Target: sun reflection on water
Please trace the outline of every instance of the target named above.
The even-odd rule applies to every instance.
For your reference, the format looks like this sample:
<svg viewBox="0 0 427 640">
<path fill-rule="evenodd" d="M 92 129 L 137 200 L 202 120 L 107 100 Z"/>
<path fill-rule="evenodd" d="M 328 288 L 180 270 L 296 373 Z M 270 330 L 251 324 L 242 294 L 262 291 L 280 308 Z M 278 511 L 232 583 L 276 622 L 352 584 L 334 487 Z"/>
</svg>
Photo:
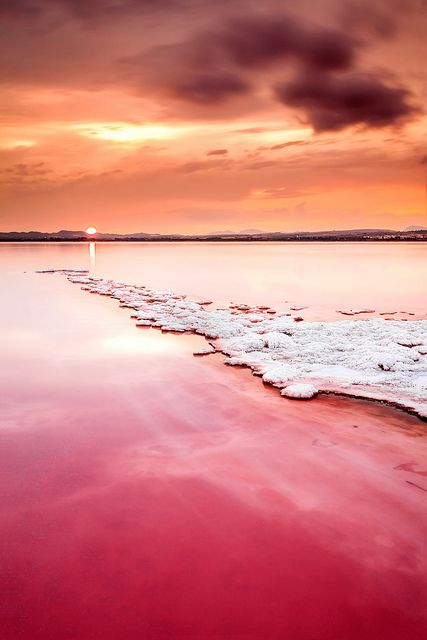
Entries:
<svg viewBox="0 0 427 640">
<path fill-rule="evenodd" d="M 95 268 L 96 264 L 96 243 L 94 242 L 90 242 L 89 245 L 89 257 L 90 267 L 91 269 Z"/>
</svg>

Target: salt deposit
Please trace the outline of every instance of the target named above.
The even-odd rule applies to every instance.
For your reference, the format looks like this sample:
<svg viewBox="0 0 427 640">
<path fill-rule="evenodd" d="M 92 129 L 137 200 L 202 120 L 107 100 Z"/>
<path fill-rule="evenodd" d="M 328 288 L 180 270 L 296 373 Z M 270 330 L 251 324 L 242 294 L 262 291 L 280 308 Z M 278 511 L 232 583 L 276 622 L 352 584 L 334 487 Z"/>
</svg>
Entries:
<svg viewBox="0 0 427 640">
<path fill-rule="evenodd" d="M 197 333 L 209 339 L 214 349 L 226 355 L 226 364 L 247 366 L 265 381 L 283 390 L 283 395 L 298 394 L 322 392 L 333 392 L 388 401 L 416 412 L 423 417 L 427 417 L 427 320 L 405 320 L 377 318 L 328 322 L 296 322 L 284 312 L 270 314 L 268 307 L 254 307 L 241 303 L 232 305 L 227 309 L 205 308 L 207 302 L 188 299 L 184 296 L 89 276 L 80 271 L 60 270 L 72 282 L 91 293 L 109 296 L 117 300 L 122 307 L 131 308 L 137 325 L 155 327 L 168 331 Z M 350 314 L 371 313 L 371 310 L 349 310 Z"/>
<path fill-rule="evenodd" d="M 209 355 L 213 353 L 215 353 L 215 349 L 211 348 L 199 349 L 193 352 L 193 355 L 196 356 L 202 356 Z"/>
<path fill-rule="evenodd" d="M 54 273 L 73 274 L 71 273 L 80 274 L 84 274 L 89 273 L 89 269 L 79 269 L 75 268 L 69 269 L 56 269 L 50 268 L 48 269 L 41 269 L 36 271 L 36 273 Z"/>
<path fill-rule="evenodd" d="M 284 396 L 296 399 L 310 399 L 316 395 L 318 391 L 313 385 L 309 384 L 299 383 L 288 385 L 281 390 L 281 395 Z"/>
<path fill-rule="evenodd" d="M 372 309 L 344 309 L 342 310 L 337 310 L 338 313 L 345 315 L 353 315 L 373 313 L 376 311 Z"/>
</svg>

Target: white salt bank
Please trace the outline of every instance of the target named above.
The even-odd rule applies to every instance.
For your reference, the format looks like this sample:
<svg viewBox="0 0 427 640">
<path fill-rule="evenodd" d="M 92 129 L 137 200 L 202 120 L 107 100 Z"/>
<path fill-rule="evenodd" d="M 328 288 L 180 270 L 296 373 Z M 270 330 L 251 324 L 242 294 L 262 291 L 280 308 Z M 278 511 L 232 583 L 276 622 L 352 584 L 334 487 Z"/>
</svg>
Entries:
<svg viewBox="0 0 427 640">
<path fill-rule="evenodd" d="M 350 395 L 388 401 L 427 417 L 427 320 L 406 320 L 375 318 L 360 320 L 349 319 L 332 322 L 298 322 L 283 311 L 272 316 L 268 307 L 251 307 L 245 304 L 234 304 L 228 309 L 206 308 L 206 301 L 190 300 L 181 295 L 89 276 L 69 270 L 62 270 L 66 277 L 86 291 L 114 298 L 123 307 L 132 309 L 137 325 L 160 328 L 165 331 L 190 332 L 207 337 L 214 350 L 226 354 L 225 364 L 247 366 L 265 381 L 283 390 L 283 396 L 303 398 L 314 397 L 318 391 L 330 391 Z M 351 314 L 372 313 L 369 309 L 350 310 Z"/>
<path fill-rule="evenodd" d="M 280 395 L 296 399 L 310 399 L 317 395 L 318 391 L 312 384 L 297 383 L 286 386 L 282 390 Z"/>
</svg>

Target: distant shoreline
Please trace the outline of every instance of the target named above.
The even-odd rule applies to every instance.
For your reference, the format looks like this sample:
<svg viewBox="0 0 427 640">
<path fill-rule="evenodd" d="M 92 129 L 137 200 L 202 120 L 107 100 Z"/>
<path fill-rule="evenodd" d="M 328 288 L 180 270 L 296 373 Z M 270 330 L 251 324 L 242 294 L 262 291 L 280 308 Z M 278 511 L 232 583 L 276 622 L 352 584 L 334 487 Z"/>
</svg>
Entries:
<svg viewBox="0 0 427 640">
<path fill-rule="evenodd" d="M 362 243 L 371 242 L 427 242 L 427 234 L 417 236 L 411 235 L 410 237 L 402 236 L 377 237 L 343 236 L 306 236 L 282 237 L 278 238 L 245 236 L 239 237 L 173 237 L 139 238 L 88 238 L 84 237 L 80 238 L 0 238 L 0 243 L 83 243 L 87 244 L 92 242 L 103 243 L 175 243 L 179 242 L 186 243 L 192 242 L 209 243 L 237 243 L 241 242 L 254 243 L 290 243 L 313 242 L 358 242 Z"/>
</svg>

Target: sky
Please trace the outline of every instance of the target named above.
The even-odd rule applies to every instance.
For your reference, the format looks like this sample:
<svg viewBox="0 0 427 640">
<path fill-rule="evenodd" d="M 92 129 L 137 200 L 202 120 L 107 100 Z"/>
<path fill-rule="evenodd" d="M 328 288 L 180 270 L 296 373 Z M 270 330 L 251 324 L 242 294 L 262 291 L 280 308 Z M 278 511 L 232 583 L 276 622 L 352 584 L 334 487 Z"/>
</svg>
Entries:
<svg viewBox="0 0 427 640">
<path fill-rule="evenodd" d="M 18 0 L 0 3 L 0 227 L 1 231 L 81 229 L 91 224 L 105 232 L 202 233 L 247 229 L 282 231 L 358 228 L 404 228 L 410 225 L 427 225 L 426 200 L 426 45 L 427 9 L 425 0 L 232 0 Z"/>
</svg>

